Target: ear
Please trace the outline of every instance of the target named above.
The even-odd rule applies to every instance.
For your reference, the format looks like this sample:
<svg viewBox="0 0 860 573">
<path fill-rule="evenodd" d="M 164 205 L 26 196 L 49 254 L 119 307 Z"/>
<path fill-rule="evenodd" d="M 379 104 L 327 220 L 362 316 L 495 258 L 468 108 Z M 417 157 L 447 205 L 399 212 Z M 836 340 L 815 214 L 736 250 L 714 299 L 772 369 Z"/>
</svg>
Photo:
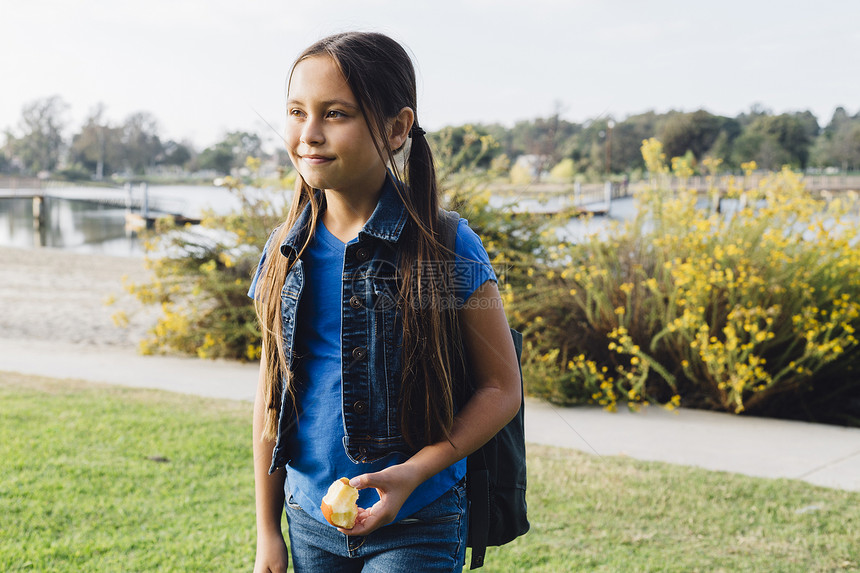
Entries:
<svg viewBox="0 0 860 573">
<path fill-rule="evenodd" d="M 390 120 L 388 135 L 388 145 L 391 150 L 399 150 L 404 144 L 408 137 L 414 121 L 414 111 L 409 107 L 403 107 L 394 118 Z"/>
</svg>

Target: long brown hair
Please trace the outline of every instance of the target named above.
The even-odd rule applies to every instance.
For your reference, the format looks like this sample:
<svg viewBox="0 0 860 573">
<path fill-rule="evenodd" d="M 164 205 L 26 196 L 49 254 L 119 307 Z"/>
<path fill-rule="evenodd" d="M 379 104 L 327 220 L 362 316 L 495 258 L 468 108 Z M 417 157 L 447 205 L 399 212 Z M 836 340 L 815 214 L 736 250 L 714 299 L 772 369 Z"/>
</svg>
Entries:
<svg viewBox="0 0 860 573">
<path fill-rule="evenodd" d="M 357 100 L 380 155 L 388 164 L 397 179 L 408 184 L 395 186 L 410 216 L 398 244 L 399 309 L 403 315 L 402 382 L 400 394 L 400 430 L 409 445 L 414 449 L 449 437 L 455 408 L 455 388 L 463 378 L 460 336 L 449 336 L 459 328 L 450 290 L 450 281 L 439 283 L 440 269 L 446 269 L 447 250 L 439 241 L 437 220 L 439 204 L 435 169 L 431 150 L 418 123 L 415 73 L 410 57 L 399 43 L 384 35 L 376 33 L 349 32 L 324 38 L 305 50 L 293 65 L 313 56 L 328 56 L 337 64 Z M 264 438 L 275 439 L 283 392 L 294 394 L 283 345 L 280 292 L 292 262 L 280 254 L 279 247 L 305 207 L 310 204 L 311 215 L 298 256 L 302 254 L 311 240 L 311 232 L 325 208 L 323 193 L 316 194 L 299 175 L 291 207 L 285 222 L 271 240 L 267 256 L 268 265 L 258 284 L 256 307 L 262 330 L 266 372 L 264 394 L 267 404 Z M 398 151 L 385 146 L 386 122 L 396 116 L 404 106 L 416 113 L 404 173 L 399 173 L 395 156 Z"/>
</svg>

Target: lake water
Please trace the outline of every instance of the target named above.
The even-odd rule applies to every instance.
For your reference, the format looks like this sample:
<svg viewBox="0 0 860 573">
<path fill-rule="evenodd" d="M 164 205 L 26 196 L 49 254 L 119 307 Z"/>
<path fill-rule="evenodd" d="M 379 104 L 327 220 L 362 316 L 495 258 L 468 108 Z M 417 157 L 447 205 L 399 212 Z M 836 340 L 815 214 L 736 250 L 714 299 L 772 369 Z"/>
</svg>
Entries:
<svg viewBox="0 0 860 573">
<path fill-rule="evenodd" d="M 37 227 L 34 223 L 32 198 L 2 198 L 0 202 L 0 245 L 26 248 L 43 247 L 62 248 L 80 252 L 101 253 L 114 255 L 143 256 L 136 232 L 125 230 L 125 210 L 79 201 L 46 199 L 44 203 L 44 224 Z"/>
<path fill-rule="evenodd" d="M 137 232 L 126 227 L 126 208 L 122 206 L 129 194 L 123 190 L 107 190 L 103 188 L 71 187 L 49 189 L 52 196 L 45 199 L 42 206 L 43 223 L 37 226 L 34 221 L 33 200 L 28 197 L 0 198 L 0 245 L 27 248 L 49 247 L 65 249 L 76 252 L 97 253 L 119 256 L 143 256 L 144 252 Z M 207 209 L 221 214 L 239 208 L 240 199 L 228 190 L 216 187 L 176 186 L 159 186 L 148 189 L 149 202 L 152 207 L 197 218 Z M 80 199 L 85 197 L 104 196 L 108 194 L 115 195 L 115 207 Z M 136 186 L 131 193 L 132 199 L 139 202 L 142 197 L 142 189 Z"/>
<path fill-rule="evenodd" d="M 126 208 L 122 206 L 127 195 L 126 191 L 100 188 L 70 187 L 49 189 L 52 196 L 45 199 L 42 207 L 44 216 L 42 226 L 34 225 L 33 200 L 27 197 L 13 198 L 0 198 L 0 245 L 27 248 L 49 247 L 65 249 L 76 252 L 97 253 L 119 256 L 143 256 L 144 252 L 138 234 L 126 226 Z M 234 193 L 222 188 L 202 186 L 154 186 L 149 189 L 149 202 L 152 207 L 171 212 L 179 212 L 190 217 L 199 217 L 203 210 L 209 209 L 217 213 L 226 213 L 239 208 L 240 200 Z M 597 216 L 587 223 L 581 219 L 573 219 L 559 231 L 559 240 L 578 241 L 590 233 L 607 228 L 610 220 L 622 220 L 632 217 L 635 212 L 634 201 L 630 198 L 613 200 L 608 216 Z M 559 206 L 557 199 L 539 203 L 532 199 L 520 199 L 513 208 L 534 211 L 553 210 Z M 80 199 L 108 193 L 115 195 L 114 206 L 108 206 Z M 132 198 L 139 201 L 142 195 L 141 189 L 135 186 L 132 190 Z M 499 205 L 510 199 L 494 198 L 492 203 Z"/>
</svg>

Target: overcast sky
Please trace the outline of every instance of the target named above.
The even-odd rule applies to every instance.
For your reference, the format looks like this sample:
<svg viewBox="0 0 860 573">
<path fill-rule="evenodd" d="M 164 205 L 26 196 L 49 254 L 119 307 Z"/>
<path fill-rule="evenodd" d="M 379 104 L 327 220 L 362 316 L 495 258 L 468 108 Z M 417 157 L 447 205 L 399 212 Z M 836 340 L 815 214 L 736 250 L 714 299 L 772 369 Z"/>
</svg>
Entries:
<svg viewBox="0 0 860 573">
<path fill-rule="evenodd" d="M 566 119 L 579 122 L 608 113 L 617 119 L 649 110 L 705 110 L 733 117 L 758 102 L 777 113 L 810 109 L 824 125 L 840 104 L 852 114 L 860 112 L 860 0 L 725 0 L 718 2 L 659 0 L 437 0 L 430 2 L 403 0 L 244 0 L 2 0 L 0 37 L 0 129 L 16 128 L 23 104 L 55 93 L 69 103 L 68 133 L 77 128 L 95 104 L 104 102 L 109 119 L 118 122 L 135 111 L 148 111 L 158 118 L 163 138 L 189 139 L 201 147 L 215 142 L 229 130 L 267 130 L 261 116 L 278 132 L 282 127 L 285 79 L 294 56 L 316 39 L 333 32 L 356 29 L 386 32 L 402 42 L 414 55 L 419 72 L 419 118 L 428 130 L 469 122 L 499 122 L 510 125 L 519 120 L 550 115 L 558 101 Z"/>
</svg>

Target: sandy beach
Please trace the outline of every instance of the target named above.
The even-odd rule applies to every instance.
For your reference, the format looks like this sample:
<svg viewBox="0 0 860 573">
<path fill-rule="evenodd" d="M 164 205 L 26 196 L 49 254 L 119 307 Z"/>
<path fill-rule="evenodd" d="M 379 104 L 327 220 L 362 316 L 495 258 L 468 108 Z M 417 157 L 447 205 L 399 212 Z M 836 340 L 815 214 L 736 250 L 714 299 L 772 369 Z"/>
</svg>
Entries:
<svg viewBox="0 0 860 573">
<path fill-rule="evenodd" d="M 71 343 L 92 346 L 135 347 L 155 321 L 158 308 L 143 308 L 123 287 L 123 277 L 134 283 L 145 282 L 150 275 L 146 269 L 142 258 L 119 257 L 93 254 L 83 254 L 48 248 L 28 249 L 0 247 L 0 337 L 15 340 L 23 339 Z M 118 311 L 125 312 L 130 319 L 127 328 L 118 328 L 111 317 Z"/>
</svg>

